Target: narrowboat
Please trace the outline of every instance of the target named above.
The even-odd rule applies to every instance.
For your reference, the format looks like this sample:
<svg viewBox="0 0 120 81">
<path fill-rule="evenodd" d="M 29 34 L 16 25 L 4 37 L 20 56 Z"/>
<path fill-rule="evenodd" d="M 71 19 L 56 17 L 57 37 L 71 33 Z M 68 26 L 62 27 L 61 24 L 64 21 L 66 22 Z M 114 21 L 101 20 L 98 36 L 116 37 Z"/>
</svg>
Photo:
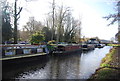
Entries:
<svg viewBox="0 0 120 81">
<path fill-rule="evenodd" d="M 98 43 L 97 48 L 102 48 L 106 45 L 102 44 L 99 44 Z"/>
<path fill-rule="evenodd" d="M 94 48 L 96 47 L 92 44 L 83 44 L 82 47 L 82 51 L 87 51 L 96 49 Z"/>
<path fill-rule="evenodd" d="M 77 52 L 81 53 L 82 51 L 81 50 L 81 46 L 77 44 L 69 44 L 71 45 L 67 44 L 68 45 L 64 44 L 59 44 L 53 51 L 53 55 L 69 55 L 73 53 Z"/>
<path fill-rule="evenodd" d="M 49 51 L 45 45 L 44 46 L 42 45 L 43 46 L 39 45 L 2 45 L 2 57 L 0 58 L 0 62 L 1 60 L 3 65 L 16 64 L 28 62 L 31 62 L 35 60 L 41 60 L 42 62 L 42 59 L 47 58 L 49 54 Z"/>
</svg>

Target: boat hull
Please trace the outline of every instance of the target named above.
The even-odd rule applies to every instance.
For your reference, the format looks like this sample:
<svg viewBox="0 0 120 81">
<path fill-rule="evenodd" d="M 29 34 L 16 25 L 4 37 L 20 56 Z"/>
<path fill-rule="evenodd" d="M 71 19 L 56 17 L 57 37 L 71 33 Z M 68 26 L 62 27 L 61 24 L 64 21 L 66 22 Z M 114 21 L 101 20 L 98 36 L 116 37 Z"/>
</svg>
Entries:
<svg viewBox="0 0 120 81">
<path fill-rule="evenodd" d="M 65 55 L 63 56 L 67 55 L 76 54 L 76 53 L 80 54 L 82 51 L 81 46 L 78 45 L 74 46 L 70 45 L 72 46 L 58 46 L 57 49 L 54 50 L 53 53 L 54 56 L 58 56 L 58 55 L 62 56 Z"/>
<path fill-rule="evenodd" d="M 86 45 L 82 45 L 82 51 L 87 51 L 96 49 L 94 48 L 96 47 L 92 44 L 84 44 Z"/>
<path fill-rule="evenodd" d="M 17 57 L 19 58 L 6 57 L 2 59 L 2 64 L 4 67 L 13 66 L 19 64 L 24 64 L 22 63 L 26 64 L 24 63 L 30 63 L 31 61 L 31 63 L 35 61 L 37 61 L 41 62 L 47 59 L 48 59 L 49 55 L 48 54 L 40 55 L 39 54 L 35 56 L 27 56 L 26 54 L 26 57 Z M 24 56 L 25 56 L 25 55 L 24 54 Z M 8 59 L 7 60 L 7 58 L 8 58 Z"/>
</svg>

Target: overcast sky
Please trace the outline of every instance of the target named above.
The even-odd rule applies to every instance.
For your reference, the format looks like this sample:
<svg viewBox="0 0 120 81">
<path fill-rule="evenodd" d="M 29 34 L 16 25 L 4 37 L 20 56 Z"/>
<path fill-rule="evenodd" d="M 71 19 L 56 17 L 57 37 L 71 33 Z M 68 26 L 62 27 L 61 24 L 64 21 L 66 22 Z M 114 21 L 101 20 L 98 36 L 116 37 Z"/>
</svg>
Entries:
<svg viewBox="0 0 120 81">
<path fill-rule="evenodd" d="M 107 21 L 101 17 L 111 14 L 109 13 L 114 13 L 116 12 L 114 8 L 116 3 L 114 3 L 118 0 L 55 0 L 55 3 L 58 5 L 64 4 L 62 5 L 66 6 L 71 7 L 73 16 L 77 19 L 81 18 L 82 22 L 82 35 L 86 37 L 95 37 L 97 36 L 102 39 L 108 39 L 108 40 L 115 36 L 115 35 L 118 30 L 117 31 L 118 26 L 116 22 L 115 24 L 108 27 L 107 24 L 111 21 Z M 51 8 L 50 2 L 52 2 L 52 0 L 33 0 L 30 2 L 25 2 L 25 0 L 17 0 L 20 1 L 19 5 L 22 6 L 23 6 L 23 11 L 21 13 L 21 17 L 19 21 L 19 29 L 22 29 L 22 26 L 25 25 L 28 20 L 30 16 L 34 16 L 37 21 L 44 21 L 45 17 L 46 19 L 46 15 L 49 11 L 50 13 L 50 6 Z M 15 1 L 13 0 L 9 0 L 10 2 Z M 28 1 L 30 0 L 26 0 Z"/>
</svg>

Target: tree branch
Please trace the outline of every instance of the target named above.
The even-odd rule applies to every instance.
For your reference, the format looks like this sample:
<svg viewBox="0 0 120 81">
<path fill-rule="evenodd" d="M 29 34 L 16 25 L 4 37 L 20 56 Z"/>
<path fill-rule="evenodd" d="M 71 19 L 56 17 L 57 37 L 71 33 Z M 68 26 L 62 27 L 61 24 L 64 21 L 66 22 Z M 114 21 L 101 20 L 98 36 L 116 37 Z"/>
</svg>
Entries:
<svg viewBox="0 0 120 81">
<path fill-rule="evenodd" d="M 20 11 L 16 14 L 19 15 L 23 8 L 22 6 L 19 10 Z"/>
<path fill-rule="evenodd" d="M 17 21 L 20 17 L 20 14 L 17 18 Z"/>
</svg>

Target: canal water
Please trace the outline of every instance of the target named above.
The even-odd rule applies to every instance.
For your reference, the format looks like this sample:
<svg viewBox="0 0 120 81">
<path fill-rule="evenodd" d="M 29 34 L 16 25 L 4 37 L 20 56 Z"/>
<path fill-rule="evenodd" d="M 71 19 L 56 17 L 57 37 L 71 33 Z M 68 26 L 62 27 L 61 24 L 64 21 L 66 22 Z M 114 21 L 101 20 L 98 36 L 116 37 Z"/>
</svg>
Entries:
<svg viewBox="0 0 120 81">
<path fill-rule="evenodd" d="M 98 69 L 101 62 L 102 58 L 104 58 L 107 53 L 109 52 L 110 48 L 112 48 L 113 47 L 106 46 L 103 48 L 94 48 L 96 49 L 91 51 L 80 53 L 82 54 L 78 53 L 75 53 L 68 56 L 61 56 L 55 57 L 51 56 L 44 61 L 41 62 L 39 61 L 33 63 L 29 63 L 22 65 L 24 66 L 20 65 L 14 66 L 14 68 L 12 68 L 5 70 L 4 70 L 3 74 L 4 72 L 3 78 L 6 79 L 88 79 L 93 73 L 94 75 L 95 69 L 96 71 L 97 67 Z"/>
</svg>

